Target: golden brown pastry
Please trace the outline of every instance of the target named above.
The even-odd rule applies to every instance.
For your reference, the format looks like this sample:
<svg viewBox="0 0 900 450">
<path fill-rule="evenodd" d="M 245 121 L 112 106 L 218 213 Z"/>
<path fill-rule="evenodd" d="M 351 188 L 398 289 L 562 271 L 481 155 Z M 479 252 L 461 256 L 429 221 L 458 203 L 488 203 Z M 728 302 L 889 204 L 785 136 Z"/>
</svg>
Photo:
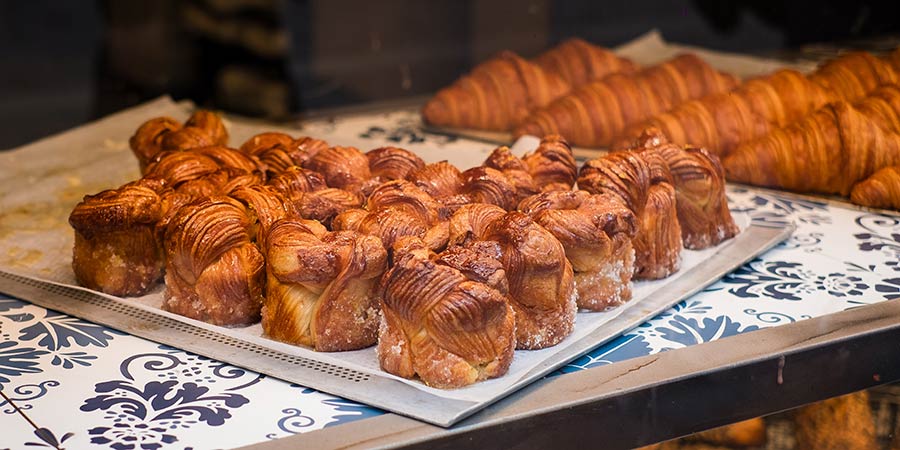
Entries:
<svg viewBox="0 0 900 450">
<path fill-rule="evenodd" d="M 755 185 L 781 188 L 801 192 L 814 192 L 847 196 L 855 184 L 868 177 L 881 168 L 900 164 L 900 134 L 880 128 L 878 122 L 846 102 L 837 102 L 828 105 L 803 120 L 784 128 L 777 129 L 762 138 L 742 145 L 723 161 L 728 179 Z"/>
<path fill-rule="evenodd" d="M 164 266 L 162 249 L 159 244 L 155 227 L 165 212 L 159 192 L 164 192 L 163 184 L 155 180 L 140 180 L 121 187 L 86 196 L 74 209 L 68 219 L 75 232 L 72 266 L 78 283 L 82 286 L 116 296 L 136 296 L 145 294 L 161 280 Z"/>
<path fill-rule="evenodd" d="M 315 138 L 305 137 L 295 139 L 288 135 L 276 132 L 265 132 L 249 138 L 240 148 L 240 152 L 257 158 L 265 165 L 270 176 L 278 174 L 294 166 L 303 166 L 309 159 L 320 151 L 327 149 L 329 145 L 324 141 Z"/>
<path fill-rule="evenodd" d="M 863 99 L 853 104 L 860 112 L 876 122 L 883 129 L 896 132 L 900 132 L 900 85 L 892 84 L 881 86 Z"/>
<path fill-rule="evenodd" d="M 881 448 L 877 440 L 874 419 L 868 402 L 869 396 L 865 390 L 856 393 L 830 399 L 799 408 L 795 415 L 795 429 L 796 449 L 801 450 L 835 450 L 840 449 L 873 450 Z"/>
<path fill-rule="evenodd" d="M 434 97 L 427 102 L 422 111 L 423 118 L 427 123 L 439 126 L 504 131 L 509 130 L 523 120 L 531 110 L 544 106 L 563 95 L 570 89 L 569 83 L 555 74 L 547 72 L 538 65 L 528 61 L 509 51 L 505 51 L 477 66 L 450 86 L 440 90 Z"/>
<path fill-rule="evenodd" d="M 152 119 L 142 124 L 130 139 L 129 144 L 140 164 L 142 172 L 149 162 L 159 153 L 164 150 L 179 151 L 205 146 L 226 145 L 228 140 L 228 134 L 221 119 L 214 113 L 204 110 L 196 110 L 183 126 L 173 119 L 166 117 Z"/>
<path fill-rule="evenodd" d="M 304 164 L 304 168 L 318 172 L 323 175 L 328 186 L 353 192 L 357 192 L 367 195 L 373 187 L 378 185 L 378 180 L 373 180 L 369 166 L 369 161 L 365 154 L 353 147 L 332 147 L 316 153 Z"/>
<path fill-rule="evenodd" d="M 658 129 L 645 130 L 640 147 L 631 150 L 657 152 L 664 160 L 670 171 L 676 194 L 676 208 L 684 247 L 697 250 L 714 246 L 737 235 L 740 231 L 733 219 L 729 210 L 725 190 L 725 181 L 724 170 L 718 158 L 701 148 L 683 147 L 666 142 Z"/>
<path fill-rule="evenodd" d="M 540 192 L 540 188 L 529 171 L 529 167 L 523 160 L 512 154 L 509 148 L 505 146 L 501 146 L 494 150 L 483 163 L 482 168 L 488 168 L 502 172 L 514 190 L 517 201 L 521 200 L 536 193 Z"/>
<path fill-rule="evenodd" d="M 638 231 L 632 242 L 635 252 L 635 279 L 657 279 L 666 277 L 678 270 L 682 246 L 681 229 L 677 216 L 675 190 L 672 184 L 672 177 L 665 162 L 659 154 L 651 151 L 635 152 L 615 152 L 598 159 L 590 160 L 582 167 L 577 183 L 580 188 L 595 194 L 611 194 L 618 197 L 637 217 Z"/>
<path fill-rule="evenodd" d="M 407 176 L 407 180 L 411 181 L 418 187 L 436 199 L 440 199 L 452 196 L 458 194 L 464 181 L 460 170 L 446 161 L 428 164 L 421 168 L 409 172 Z"/>
<path fill-rule="evenodd" d="M 337 216 L 347 210 L 361 207 L 364 201 L 364 197 L 358 193 L 347 191 L 342 189 L 330 188 L 319 190 L 311 191 L 294 200 L 296 208 L 302 218 L 319 221 L 329 229 L 332 225 L 332 220 Z"/>
<path fill-rule="evenodd" d="M 833 95 L 836 100 L 855 102 L 865 97 L 881 85 L 886 84 L 897 84 L 900 79 L 899 75 L 888 62 L 862 51 L 845 53 L 838 58 L 826 62 L 810 75 L 810 80 L 816 83 Z"/>
<path fill-rule="evenodd" d="M 900 166 L 891 166 L 880 169 L 866 179 L 856 184 L 851 191 L 850 196 L 851 201 L 855 204 L 874 208 L 878 208 L 900 210 Z"/>
<path fill-rule="evenodd" d="M 166 252 L 166 288 L 163 309 L 177 314 L 216 325 L 246 325 L 259 321 L 263 297 L 263 287 L 265 280 L 265 261 L 262 253 L 252 241 L 253 231 L 252 218 L 244 205 L 228 197 L 218 197 L 184 206 L 173 217 L 166 230 L 164 244 Z"/>
<path fill-rule="evenodd" d="M 410 182 L 403 180 L 395 180 L 383 184 L 374 190 L 367 200 L 366 209 L 350 209 L 335 217 L 332 223 L 333 230 L 350 230 L 379 237 L 386 249 L 391 249 L 397 240 L 406 236 L 412 236 L 422 239 L 433 251 L 438 251 L 446 245 L 447 236 L 447 209 L 429 195 Z"/>
<path fill-rule="evenodd" d="M 499 258 L 507 275 L 511 302 L 516 318 L 516 349 L 540 349 L 558 344 L 573 331 L 576 311 L 576 297 L 572 266 L 566 258 L 563 246 L 552 234 L 521 212 L 507 212 L 498 206 L 483 204 L 469 204 L 461 207 L 450 219 L 450 245 L 463 245 L 476 241 L 493 241 L 499 244 Z"/>
<path fill-rule="evenodd" d="M 577 293 L 577 304 L 579 308 L 597 311 L 603 311 L 620 305 L 631 299 L 631 281 L 634 270 L 634 251 L 631 242 L 637 231 L 636 220 L 633 212 L 624 205 L 618 197 L 609 194 L 594 195 L 584 191 L 569 191 L 545 192 L 525 199 L 519 206 L 519 210 L 533 218 L 535 222 L 553 234 L 563 245 L 565 253 L 573 268 Z"/>
<path fill-rule="evenodd" d="M 381 367 L 388 372 L 406 378 L 417 377 L 429 386 L 446 389 L 462 387 L 485 379 L 499 377 L 507 372 L 516 346 L 515 315 L 507 297 L 508 287 L 504 270 L 497 257 L 500 250 L 496 243 L 482 242 L 452 247 L 437 255 L 430 251 L 425 244 L 415 238 L 406 237 L 394 247 L 394 264 L 384 276 L 381 283 L 383 294 L 383 318 L 379 334 L 377 353 Z"/>
<path fill-rule="evenodd" d="M 324 177 L 319 173 L 296 166 L 291 166 L 270 178 L 267 183 L 290 199 L 299 199 L 304 194 L 308 192 L 321 190 L 327 188 Z"/>
<path fill-rule="evenodd" d="M 695 55 L 684 54 L 662 64 L 645 69 L 631 76 L 618 74 L 579 87 L 542 109 L 535 110 L 514 130 L 517 136 L 528 134 L 538 136 L 549 134 L 560 134 L 575 145 L 591 147 L 608 147 L 617 136 L 628 126 L 669 110 L 682 102 L 712 94 L 727 92 L 737 85 L 737 79 L 732 76 L 718 72 Z"/>
<path fill-rule="evenodd" d="M 267 336 L 280 341 L 313 347 L 316 351 L 343 351 L 364 348 L 376 344 L 380 302 L 378 280 L 386 268 L 387 256 L 379 238 L 350 231 L 328 232 L 317 221 L 303 220 L 280 220 L 273 225 L 268 236 L 267 265 L 268 280 L 265 304 L 262 314 L 262 327 Z"/>
<path fill-rule="evenodd" d="M 534 61 L 538 65 L 546 72 L 555 73 L 565 80 L 569 85 L 576 87 L 591 81 L 599 80 L 610 74 L 617 73 L 630 74 L 637 70 L 638 66 L 627 58 L 619 57 L 609 50 L 589 43 L 581 39 L 571 38 L 537 56 Z"/>
<path fill-rule="evenodd" d="M 233 190 L 229 195 L 240 202 L 245 206 L 254 226 L 251 232 L 251 239 L 262 252 L 267 248 L 267 238 L 274 223 L 285 218 L 299 218 L 300 214 L 295 204 L 291 202 L 278 190 L 270 186 L 257 184 L 241 186 Z"/>
<path fill-rule="evenodd" d="M 627 128 L 612 144 L 612 149 L 632 148 L 643 131 L 648 128 L 658 128 L 668 141 L 677 144 L 698 146 L 718 155 L 728 155 L 739 143 L 763 136 L 775 127 L 787 125 L 818 109 L 831 99 L 828 93 L 801 73 L 791 70 L 780 70 L 770 75 L 748 80 L 732 92 L 711 95 L 682 103 L 670 110 L 644 121 L 637 122 Z"/>
<path fill-rule="evenodd" d="M 370 174 L 381 182 L 385 182 L 394 180 L 405 179 L 412 171 L 424 168 L 425 164 L 423 160 L 417 155 L 407 150 L 396 147 L 382 147 L 365 152 L 369 163 Z"/>
<path fill-rule="evenodd" d="M 571 190 L 577 178 L 577 165 L 571 147 L 565 139 L 558 135 L 551 135 L 543 136 L 537 149 L 533 152 L 526 154 L 523 159 L 529 173 L 541 191 Z"/>
</svg>

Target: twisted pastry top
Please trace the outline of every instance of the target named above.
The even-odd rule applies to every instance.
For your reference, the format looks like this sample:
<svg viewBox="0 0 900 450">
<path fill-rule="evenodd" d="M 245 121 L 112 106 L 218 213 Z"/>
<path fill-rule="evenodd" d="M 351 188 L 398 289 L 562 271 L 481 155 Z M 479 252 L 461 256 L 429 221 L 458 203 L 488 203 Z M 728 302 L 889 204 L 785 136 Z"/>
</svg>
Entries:
<svg viewBox="0 0 900 450">
<path fill-rule="evenodd" d="M 144 177 L 148 179 L 158 179 L 163 180 L 170 186 L 175 187 L 187 181 L 193 180 L 212 173 L 219 170 L 220 166 L 216 161 L 209 157 L 201 154 L 190 152 L 163 152 L 156 160 L 147 166 Z"/>
<path fill-rule="evenodd" d="M 381 147 L 370 151 L 366 153 L 369 163 L 369 168 L 372 176 L 377 178 L 382 181 L 388 181 L 401 179 L 405 179 L 412 171 L 424 168 L 425 164 L 423 160 L 417 155 L 407 150 L 395 147 Z"/>
<path fill-rule="evenodd" d="M 632 239 L 637 232 L 636 219 L 633 212 L 623 204 L 618 196 L 607 194 L 594 194 L 581 190 L 575 191 L 557 191 L 545 192 L 525 199 L 519 206 L 520 211 L 532 217 L 539 224 L 549 231 L 566 246 L 592 247 L 609 245 L 597 237 L 602 233 L 610 237 L 621 233 Z"/>
<path fill-rule="evenodd" d="M 327 185 L 323 176 L 317 172 L 301 168 L 302 167 L 292 166 L 269 179 L 267 184 L 271 186 L 283 194 L 287 198 L 293 200 L 299 200 L 305 193 L 325 189 Z"/>
<path fill-rule="evenodd" d="M 162 117 L 151 119 L 140 126 L 129 140 L 129 144 L 140 164 L 142 171 L 161 151 L 180 151 L 205 146 L 226 145 L 228 140 L 228 134 L 221 119 L 213 112 L 202 110 L 196 110 L 183 126 L 175 120 L 167 117 Z"/>
<path fill-rule="evenodd" d="M 408 174 L 407 179 L 412 182 L 418 187 L 436 199 L 448 197 L 458 194 L 464 181 L 461 172 L 454 166 L 446 161 L 442 161 L 437 163 L 428 164 L 422 168 L 413 171 Z"/>
<path fill-rule="evenodd" d="M 266 132 L 254 136 L 249 139 L 241 146 L 240 151 L 245 154 L 256 157 L 265 165 L 270 175 L 279 174 L 294 166 L 302 166 L 311 158 L 319 152 L 329 147 L 325 141 L 309 137 L 302 137 L 295 139 L 288 135 L 276 132 Z"/>
<path fill-rule="evenodd" d="M 368 184 L 370 189 L 372 176 L 369 167 L 369 160 L 362 152 L 353 147 L 331 147 L 317 153 L 306 162 L 304 168 L 321 173 L 324 177 L 329 187 L 342 189 L 357 192 L 364 192 Z"/>
<path fill-rule="evenodd" d="M 542 138 L 537 149 L 533 152 L 525 155 L 523 159 L 529 173 L 538 187 L 543 191 L 570 190 L 575 183 L 577 175 L 577 165 L 571 148 L 566 140 L 558 135 L 547 135 Z"/>
<path fill-rule="evenodd" d="M 163 184 L 157 180 L 140 180 L 127 184 L 117 189 L 106 190 L 94 195 L 86 195 L 80 203 L 72 211 L 68 220 L 71 226 L 84 237 L 89 239 L 98 233 L 126 229 L 135 224 L 155 225 L 162 215 L 162 206 L 160 202 L 160 193 L 165 192 Z"/>
<path fill-rule="evenodd" d="M 638 66 L 627 58 L 620 57 L 605 48 L 599 47 L 577 38 L 570 38 L 555 47 L 544 52 L 536 57 L 535 62 L 547 72 L 556 73 L 575 88 L 590 81 L 598 80 L 612 73 L 618 73 L 629 74 L 637 70 Z"/>
<path fill-rule="evenodd" d="M 182 125 L 176 120 L 169 117 L 159 117 L 148 120 L 139 127 L 129 140 L 129 145 L 139 162 L 142 169 L 159 153 L 162 151 L 162 140 L 168 134 L 181 128 Z"/>
</svg>

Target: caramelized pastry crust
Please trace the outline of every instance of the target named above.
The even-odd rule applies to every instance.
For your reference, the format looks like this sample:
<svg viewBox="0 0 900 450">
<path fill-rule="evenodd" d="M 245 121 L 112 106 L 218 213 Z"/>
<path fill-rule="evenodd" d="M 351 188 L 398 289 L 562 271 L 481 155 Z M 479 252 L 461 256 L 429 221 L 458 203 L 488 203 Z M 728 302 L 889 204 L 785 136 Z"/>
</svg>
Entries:
<svg viewBox="0 0 900 450">
<path fill-rule="evenodd" d="M 543 137 L 537 149 L 533 152 L 525 155 L 523 159 L 529 173 L 541 191 L 571 190 L 576 181 L 577 173 L 577 165 L 571 148 L 566 140 L 558 135 L 548 135 Z"/>
<path fill-rule="evenodd" d="M 262 315 L 262 328 L 269 337 L 284 342 L 309 346 L 318 351 L 343 351 L 364 348 L 376 344 L 380 304 L 378 280 L 386 268 L 387 256 L 379 238 L 350 231 L 328 232 L 315 221 L 301 220 L 281 220 L 274 224 L 268 237 L 267 264 L 268 282 L 267 293 Z"/>
<path fill-rule="evenodd" d="M 289 168 L 295 166 L 303 166 L 309 159 L 320 151 L 328 148 L 328 144 L 324 141 L 308 137 L 303 137 L 296 139 L 282 133 L 268 132 L 259 134 L 250 138 L 241 146 L 240 151 L 245 154 L 256 157 L 265 165 L 270 176 L 282 173 Z"/>
<path fill-rule="evenodd" d="M 154 229 L 164 212 L 158 192 L 164 191 L 161 183 L 150 180 L 141 180 L 118 188 L 85 197 L 70 214 L 69 221 L 75 232 L 72 266 L 78 283 L 85 287 L 118 296 L 136 296 L 145 294 L 155 286 L 162 277 L 164 265 L 162 251 Z"/>
<path fill-rule="evenodd" d="M 615 152 L 588 162 L 583 166 L 577 183 L 580 188 L 595 194 L 607 193 L 617 196 L 637 217 L 638 231 L 632 242 L 635 252 L 635 279 L 653 279 L 664 278 L 678 270 L 682 245 L 680 224 L 677 217 L 675 191 L 668 168 L 660 155 L 651 151 L 636 152 Z"/>
<path fill-rule="evenodd" d="M 498 261 L 496 244 L 482 243 L 468 247 L 453 247 L 438 255 L 428 250 L 424 243 L 414 238 L 404 238 L 394 247 L 395 263 L 382 279 L 383 315 L 377 349 L 380 365 L 386 371 L 405 378 L 418 377 L 429 386 L 440 388 L 456 388 L 503 375 L 508 370 L 516 343 L 514 311 L 508 302 L 504 269 Z"/>
<path fill-rule="evenodd" d="M 383 182 L 394 180 L 405 179 L 408 175 L 412 171 L 424 168 L 425 164 L 423 160 L 417 155 L 407 150 L 395 147 L 381 147 L 367 152 L 366 156 L 369 162 L 369 168 L 372 176 L 377 178 Z"/>
<path fill-rule="evenodd" d="M 622 304 L 631 298 L 631 281 L 634 270 L 634 252 L 631 242 L 637 231 L 636 220 L 633 212 L 624 205 L 618 197 L 611 195 L 594 195 L 584 191 L 552 191 L 526 198 L 519 206 L 519 210 L 531 217 L 560 241 L 573 268 L 577 293 L 577 303 L 579 308 L 597 311 L 603 311 Z"/>
<path fill-rule="evenodd" d="M 472 204 L 461 207 L 451 218 L 449 241 L 451 245 L 473 240 L 498 242 L 500 251 L 500 258 L 509 282 L 511 304 L 516 313 L 516 344 L 518 349 L 538 349 L 556 345 L 573 331 L 576 311 L 576 297 L 572 267 L 566 258 L 563 246 L 552 234 L 521 212 L 506 212 L 497 206 L 482 204 Z"/>
<path fill-rule="evenodd" d="M 326 182 L 329 187 L 367 194 L 366 188 L 372 177 L 369 168 L 369 160 L 362 152 L 353 147 L 333 147 L 320 151 L 312 156 L 303 167 L 321 173 L 325 178 Z"/>
<path fill-rule="evenodd" d="M 228 197 L 219 197 L 182 207 L 171 220 L 165 234 L 166 266 L 166 291 L 162 309 L 194 319 L 217 325 L 247 325 L 259 320 L 263 296 L 264 272 L 265 261 L 261 252 L 252 242 L 253 224 L 251 216 L 242 204 Z"/>
<path fill-rule="evenodd" d="M 220 118 L 213 112 L 198 109 L 183 126 L 173 119 L 166 117 L 154 118 L 141 125 L 129 141 L 130 147 L 138 160 L 143 174 L 147 165 L 162 151 L 180 151 L 204 146 L 227 145 L 228 134 Z"/>
</svg>

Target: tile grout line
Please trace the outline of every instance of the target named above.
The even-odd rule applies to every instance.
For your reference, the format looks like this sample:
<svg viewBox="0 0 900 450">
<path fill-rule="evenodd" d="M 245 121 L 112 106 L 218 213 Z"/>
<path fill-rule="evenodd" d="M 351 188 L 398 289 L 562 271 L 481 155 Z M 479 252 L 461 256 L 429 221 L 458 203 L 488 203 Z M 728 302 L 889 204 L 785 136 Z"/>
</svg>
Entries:
<svg viewBox="0 0 900 450">
<path fill-rule="evenodd" d="M 40 429 L 32 419 L 25 414 L 23 410 L 16 405 L 1 389 L 0 392 L 0 397 L 1 397 L 16 410 L 16 412 L 26 420 L 33 428 L 37 433 Z M 59 449 L 58 445 L 53 447 Z"/>
</svg>

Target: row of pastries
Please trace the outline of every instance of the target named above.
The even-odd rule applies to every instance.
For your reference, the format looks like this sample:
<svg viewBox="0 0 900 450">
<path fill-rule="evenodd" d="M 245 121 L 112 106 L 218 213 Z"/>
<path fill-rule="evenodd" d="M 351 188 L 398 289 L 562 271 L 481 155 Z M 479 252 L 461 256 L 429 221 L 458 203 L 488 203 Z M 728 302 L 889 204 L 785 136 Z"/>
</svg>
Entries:
<svg viewBox="0 0 900 450">
<path fill-rule="evenodd" d="M 587 162 L 579 171 L 567 141 L 548 134 L 535 151 L 521 158 L 500 146 L 479 166 L 463 170 L 444 162 L 427 164 L 412 152 L 391 146 L 364 152 L 311 138 L 263 132 L 236 148 L 228 148 L 228 132 L 216 114 L 198 110 L 184 124 L 168 118 L 154 118 L 140 126 L 129 142 L 144 175 L 139 180 L 83 198 L 68 218 L 75 232 L 72 267 L 80 285 L 118 296 L 143 296 L 165 282 L 163 310 L 222 326 L 242 326 L 259 322 L 269 338 L 322 351 L 343 351 L 375 346 L 383 370 L 441 388 L 455 388 L 506 373 L 515 349 L 532 350 L 556 345 L 572 333 L 577 310 L 602 311 L 630 300 L 632 279 L 659 279 L 678 271 L 681 248 L 700 249 L 716 245 L 738 233 L 725 198 L 723 169 L 715 156 L 702 149 L 671 144 L 656 130 L 647 130 L 634 148 Z"/>
<path fill-rule="evenodd" d="M 730 181 L 794 191 L 844 196 L 859 205 L 900 210 L 900 48 L 881 58 L 863 51 L 850 52 L 822 64 L 808 75 L 788 68 L 740 82 L 735 77 L 715 70 L 695 55 L 685 54 L 644 69 L 621 57 L 611 64 L 608 50 L 577 39 L 563 43 L 530 61 L 519 58 L 510 70 L 512 56 L 505 52 L 479 65 L 429 100 L 421 112 L 425 122 L 438 126 L 509 131 L 515 136 L 559 134 L 576 146 L 618 149 L 632 148 L 647 128 L 654 128 L 671 143 L 701 146 L 721 157 Z M 588 70 L 598 64 L 606 64 L 607 71 Z"/>
</svg>

